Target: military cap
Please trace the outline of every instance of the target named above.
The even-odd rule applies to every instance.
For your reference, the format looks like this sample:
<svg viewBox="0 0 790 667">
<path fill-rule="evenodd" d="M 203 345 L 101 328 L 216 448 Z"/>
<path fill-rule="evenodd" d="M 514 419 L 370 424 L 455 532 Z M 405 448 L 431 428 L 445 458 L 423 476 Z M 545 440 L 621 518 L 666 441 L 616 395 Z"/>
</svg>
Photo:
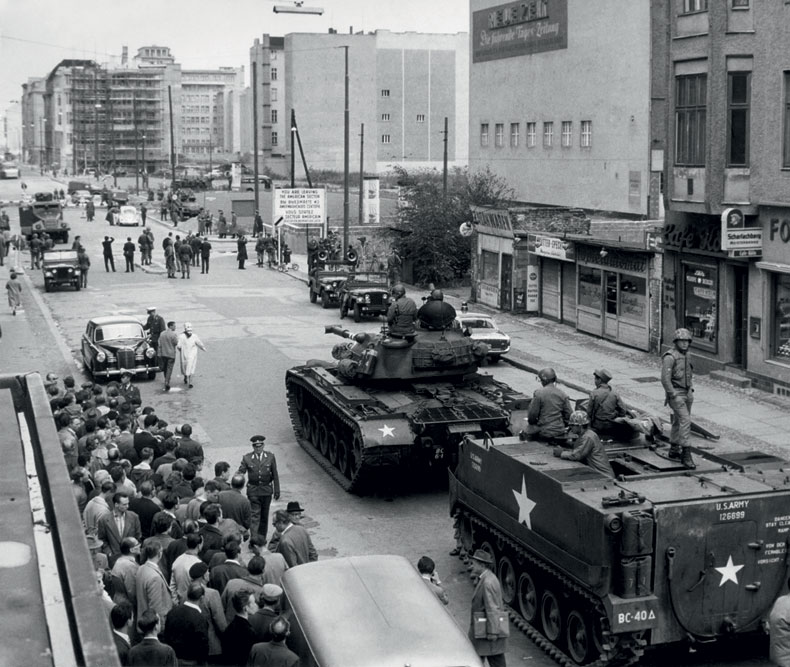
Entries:
<svg viewBox="0 0 790 667">
<path fill-rule="evenodd" d="M 271 603 L 276 603 L 280 598 L 284 590 L 279 586 L 275 584 L 268 583 L 263 586 L 261 593 L 261 599 L 266 602 Z"/>
<path fill-rule="evenodd" d="M 603 382 L 607 383 L 613 378 L 610 372 L 603 368 L 599 368 L 594 371 L 594 375 L 600 378 Z"/>
<path fill-rule="evenodd" d="M 261 435 L 255 435 L 250 438 L 250 442 L 254 443 L 258 442 L 262 442 L 266 440 L 265 436 Z"/>
<path fill-rule="evenodd" d="M 156 307 L 154 306 L 150 306 L 147 308 L 147 312 L 151 312 L 156 310 Z"/>
</svg>

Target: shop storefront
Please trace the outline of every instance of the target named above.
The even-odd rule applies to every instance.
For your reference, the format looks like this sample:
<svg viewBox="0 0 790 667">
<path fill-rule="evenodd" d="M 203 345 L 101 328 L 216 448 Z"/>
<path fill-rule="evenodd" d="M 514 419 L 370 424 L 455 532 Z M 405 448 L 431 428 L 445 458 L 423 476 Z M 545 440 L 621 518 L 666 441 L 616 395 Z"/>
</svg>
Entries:
<svg viewBox="0 0 790 667">
<path fill-rule="evenodd" d="M 536 310 L 540 315 L 564 323 L 576 325 L 576 281 L 575 248 L 574 243 L 563 238 L 546 235 L 527 234 L 527 250 L 532 257 L 528 263 L 534 270 L 530 272 L 527 285 L 527 293 L 536 293 L 539 297 Z"/>
<path fill-rule="evenodd" d="M 505 210 L 493 210 L 479 209 L 474 211 L 474 221 L 477 226 L 477 250 L 473 265 L 473 294 L 475 300 L 486 305 L 504 310 L 511 310 L 513 303 L 513 259 L 514 235 L 509 213 Z"/>
</svg>

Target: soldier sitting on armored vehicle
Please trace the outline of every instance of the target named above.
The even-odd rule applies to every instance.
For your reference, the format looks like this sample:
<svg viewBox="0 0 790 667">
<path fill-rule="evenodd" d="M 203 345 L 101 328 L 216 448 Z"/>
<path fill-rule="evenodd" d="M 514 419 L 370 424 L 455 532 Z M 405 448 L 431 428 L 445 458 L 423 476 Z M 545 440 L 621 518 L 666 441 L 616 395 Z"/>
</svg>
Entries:
<svg viewBox="0 0 790 667">
<path fill-rule="evenodd" d="M 419 323 L 421 329 L 434 330 L 443 330 L 451 326 L 455 319 L 456 315 L 455 307 L 443 301 L 443 295 L 442 291 L 438 289 L 434 289 L 417 312 L 417 316 Z"/>
<path fill-rule="evenodd" d="M 571 436 L 577 436 L 571 450 L 564 449 L 560 446 L 555 446 L 553 452 L 554 456 L 562 459 L 581 462 L 608 477 L 613 477 L 613 471 L 604 447 L 595 431 L 590 428 L 588 414 L 581 410 L 576 410 L 571 414 L 569 422 L 569 429 Z"/>
<path fill-rule="evenodd" d="M 545 368 L 539 372 L 538 377 L 543 386 L 534 392 L 528 411 L 528 426 L 526 432 L 522 435 L 528 440 L 538 440 L 553 444 L 564 444 L 566 440 L 566 425 L 572 413 L 568 396 L 556 386 L 556 372 L 551 368 Z"/>
<path fill-rule="evenodd" d="M 594 372 L 595 389 L 591 393 L 585 409 L 590 421 L 591 428 L 601 436 L 608 436 L 614 439 L 628 441 L 632 435 L 632 430 L 628 424 L 616 420 L 630 414 L 620 396 L 608 384 L 612 378 L 611 373 L 605 369 L 601 368 Z"/>
<path fill-rule="evenodd" d="M 390 306 L 387 312 L 387 320 L 389 327 L 389 333 L 391 337 L 404 338 L 415 334 L 415 322 L 417 318 L 417 309 L 413 300 L 406 296 L 406 292 L 404 286 L 399 283 L 392 288 L 393 301 Z"/>
</svg>

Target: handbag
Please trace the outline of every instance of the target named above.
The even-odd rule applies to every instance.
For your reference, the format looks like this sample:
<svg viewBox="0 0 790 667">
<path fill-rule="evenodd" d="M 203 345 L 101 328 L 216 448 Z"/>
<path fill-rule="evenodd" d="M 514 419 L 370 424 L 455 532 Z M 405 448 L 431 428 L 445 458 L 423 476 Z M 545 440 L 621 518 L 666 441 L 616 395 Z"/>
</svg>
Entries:
<svg viewBox="0 0 790 667">
<path fill-rule="evenodd" d="M 496 634 L 497 638 L 508 638 L 510 634 L 509 629 L 509 618 L 507 613 L 503 611 L 496 611 L 489 614 L 483 611 L 473 612 L 473 635 L 475 639 L 486 639 L 488 635 L 488 631 L 489 619 L 491 622 L 491 627 L 497 631 L 491 634 Z"/>
</svg>

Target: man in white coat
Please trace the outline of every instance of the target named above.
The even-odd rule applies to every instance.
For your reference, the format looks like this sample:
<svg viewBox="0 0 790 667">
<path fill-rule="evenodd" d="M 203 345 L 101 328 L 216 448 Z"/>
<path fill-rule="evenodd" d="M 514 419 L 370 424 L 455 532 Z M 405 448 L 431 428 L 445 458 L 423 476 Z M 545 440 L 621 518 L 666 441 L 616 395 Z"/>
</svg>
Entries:
<svg viewBox="0 0 790 667">
<path fill-rule="evenodd" d="M 191 323 L 187 322 L 184 326 L 184 331 L 179 337 L 177 347 L 180 353 L 181 359 L 181 370 L 184 377 L 184 382 L 189 388 L 193 388 L 192 379 L 196 368 L 198 348 L 205 351 L 206 349 L 201 340 L 193 332 Z"/>
</svg>

